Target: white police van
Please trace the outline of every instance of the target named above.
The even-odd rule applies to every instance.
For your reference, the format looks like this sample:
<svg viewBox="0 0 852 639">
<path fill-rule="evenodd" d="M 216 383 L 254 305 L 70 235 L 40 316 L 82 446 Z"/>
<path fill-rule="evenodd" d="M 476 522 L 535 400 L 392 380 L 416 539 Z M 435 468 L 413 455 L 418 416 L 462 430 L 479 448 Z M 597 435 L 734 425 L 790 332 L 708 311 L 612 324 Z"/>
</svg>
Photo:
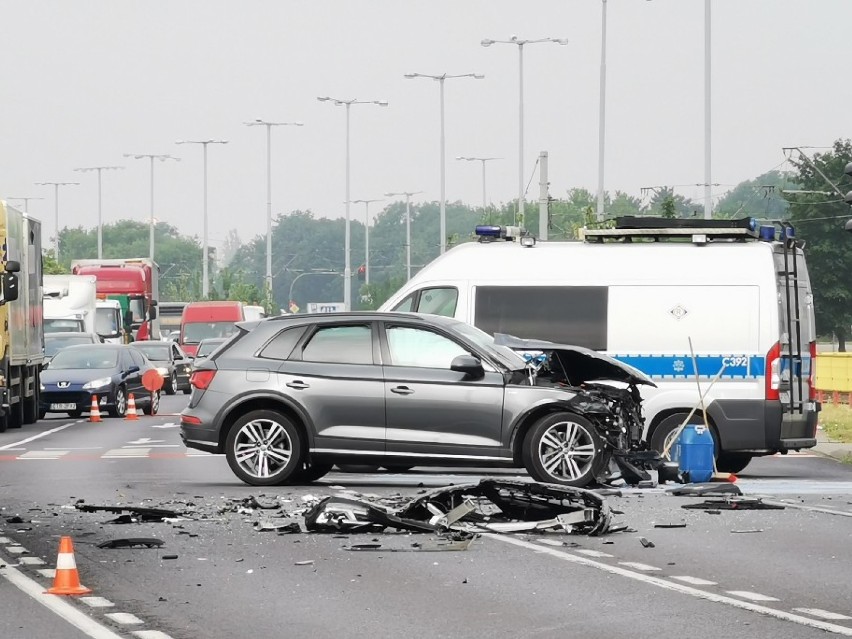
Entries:
<svg viewBox="0 0 852 639">
<path fill-rule="evenodd" d="M 585 230 L 585 242 L 539 242 L 514 227 L 476 227 L 481 241 L 458 245 L 424 267 L 379 309 L 449 315 L 490 332 L 583 346 L 602 351 L 647 373 L 658 387 L 642 389 L 649 445 L 660 451 L 667 437 L 700 401 L 690 345 L 691 339 L 700 382 L 716 444 L 718 469 L 734 473 L 744 468 L 754 456 L 814 447 L 818 410 L 813 383 L 816 342 L 812 294 L 803 252 L 789 223 L 760 224 L 753 220 L 676 220 L 657 218 L 619 218 L 614 229 Z"/>
</svg>

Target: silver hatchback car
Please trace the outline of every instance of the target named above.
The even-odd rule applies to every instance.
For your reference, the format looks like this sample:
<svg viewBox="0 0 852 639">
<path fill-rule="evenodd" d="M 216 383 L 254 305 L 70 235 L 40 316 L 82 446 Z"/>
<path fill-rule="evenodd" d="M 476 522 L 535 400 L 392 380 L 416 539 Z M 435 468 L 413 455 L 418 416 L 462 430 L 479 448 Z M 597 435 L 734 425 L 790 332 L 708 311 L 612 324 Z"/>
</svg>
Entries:
<svg viewBox="0 0 852 639">
<path fill-rule="evenodd" d="M 284 316 L 238 325 L 238 331 L 211 357 L 200 362 L 190 378 L 193 389 L 189 405 L 181 415 L 181 437 L 188 447 L 225 455 L 232 470 L 243 481 L 252 485 L 274 485 L 315 480 L 328 472 L 334 463 L 367 463 L 385 466 L 493 466 L 524 467 L 538 481 L 583 487 L 601 475 L 614 451 L 627 449 L 642 435 L 641 400 L 636 384 L 652 384 L 642 373 L 600 354 L 577 347 L 557 347 L 544 354 L 512 350 L 478 329 L 450 318 L 426 315 L 371 312 Z M 590 383 L 600 379 L 617 381 L 616 385 Z"/>
</svg>

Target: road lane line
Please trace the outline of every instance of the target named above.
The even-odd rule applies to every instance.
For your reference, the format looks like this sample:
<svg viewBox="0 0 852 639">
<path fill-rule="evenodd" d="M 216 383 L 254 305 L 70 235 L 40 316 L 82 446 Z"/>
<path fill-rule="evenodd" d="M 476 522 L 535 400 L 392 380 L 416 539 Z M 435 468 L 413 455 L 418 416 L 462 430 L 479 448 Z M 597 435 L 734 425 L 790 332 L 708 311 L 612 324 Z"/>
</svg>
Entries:
<svg viewBox="0 0 852 639">
<path fill-rule="evenodd" d="M 581 549 L 576 551 L 581 554 L 592 557 L 601 558 L 613 557 L 614 555 L 607 553 L 599 551 L 588 549 Z"/>
<path fill-rule="evenodd" d="M 671 576 L 670 578 L 694 585 L 706 586 L 710 586 L 717 585 L 717 582 L 712 581 L 690 576 Z"/>
<path fill-rule="evenodd" d="M 59 596 L 49 595 L 44 595 L 44 586 L 34 581 L 12 566 L 7 565 L 0 569 L 0 576 L 12 584 L 39 603 L 43 605 L 88 636 L 94 639 L 122 639 L 122 637 L 97 621 L 91 618 Z"/>
<path fill-rule="evenodd" d="M 44 565 L 46 562 L 40 558 L 32 556 L 26 557 L 19 557 L 19 564 L 24 565 Z"/>
<path fill-rule="evenodd" d="M 839 515 L 848 517 L 852 517 L 852 511 L 839 510 L 793 503 L 785 501 L 778 501 L 763 499 L 763 502 L 772 505 L 778 505 L 813 512 L 817 512 L 826 514 Z"/>
<path fill-rule="evenodd" d="M 120 624 L 127 625 L 132 625 L 143 624 L 144 622 L 133 614 L 129 613 L 117 612 L 119 613 L 109 613 L 105 614 L 106 617 Z"/>
<path fill-rule="evenodd" d="M 143 630 L 139 631 L 133 631 L 131 634 L 141 639 L 173 639 L 168 635 L 160 631 L 154 630 Z"/>
<path fill-rule="evenodd" d="M 93 608 L 113 607 L 115 604 L 103 597 L 92 596 L 90 597 L 80 597 L 80 601 Z"/>
<path fill-rule="evenodd" d="M 795 608 L 792 610 L 829 620 L 850 620 L 852 617 L 841 614 L 814 608 Z"/>
<path fill-rule="evenodd" d="M 29 551 L 22 546 L 18 545 L 19 546 L 7 546 L 3 549 L 8 553 L 20 555 L 23 554 L 27 554 Z"/>
<path fill-rule="evenodd" d="M 46 569 L 42 569 L 36 570 L 41 576 L 51 580 L 55 578 L 55 569 L 51 568 Z"/>
<path fill-rule="evenodd" d="M 10 538 L 6 537 L 0 537 L 0 544 L 8 544 L 15 543 Z"/>
<path fill-rule="evenodd" d="M 68 450 L 43 450 L 39 451 L 29 451 L 18 456 L 17 459 L 21 460 L 36 459 L 44 460 L 49 459 L 54 460 L 59 459 L 68 453 Z"/>
<path fill-rule="evenodd" d="M 729 594 L 746 599 L 753 601 L 761 601 L 765 602 L 776 601 L 780 601 L 779 599 L 759 593 L 748 591 L 725 591 Z"/>
<path fill-rule="evenodd" d="M 20 441 L 5 445 L 6 446 L 0 446 L 0 450 L 7 450 L 36 440 L 74 425 L 77 422 L 71 422 L 61 426 L 48 430 Z"/>
<path fill-rule="evenodd" d="M 494 533 L 483 533 L 483 536 L 505 543 L 514 545 L 559 559 L 638 581 L 665 589 L 712 602 L 724 604 L 749 611 L 844 636 L 852 637 L 852 628 L 810 618 L 758 604 L 695 588 L 663 578 L 629 570 L 625 568 L 604 563 L 570 553 L 565 550 L 545 547 L 512 537 Z"/>
<path fill-rule="evenodd" d="M 661 569 L 647 564 L 636 562 L 619 562 L 619 564 L 637 570 L 647 572 L 657 571 L 661 571 Z"/>
</svg>

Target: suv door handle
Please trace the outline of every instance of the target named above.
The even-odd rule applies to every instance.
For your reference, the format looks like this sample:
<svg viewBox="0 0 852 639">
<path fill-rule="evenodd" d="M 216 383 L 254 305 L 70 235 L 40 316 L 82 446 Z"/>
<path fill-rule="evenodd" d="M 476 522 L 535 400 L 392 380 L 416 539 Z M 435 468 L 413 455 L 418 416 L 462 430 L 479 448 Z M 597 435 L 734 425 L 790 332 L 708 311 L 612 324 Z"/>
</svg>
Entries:
<svg viewBox="0 0 852 639">
<path fill-rule="evenodd" d="M 286 383 L 287 387 L 300 390 L 309 388 L 309 384 L 305 383 L 300 380 L 294 380 L 294 381 Z"/>
<path fill-rule="evenodd" d="M 409 395 L 414 393 L 414 391 L 406 386 L 398 386 L 390 389 L 393 393 L 401 395 Z"/>
</svg>

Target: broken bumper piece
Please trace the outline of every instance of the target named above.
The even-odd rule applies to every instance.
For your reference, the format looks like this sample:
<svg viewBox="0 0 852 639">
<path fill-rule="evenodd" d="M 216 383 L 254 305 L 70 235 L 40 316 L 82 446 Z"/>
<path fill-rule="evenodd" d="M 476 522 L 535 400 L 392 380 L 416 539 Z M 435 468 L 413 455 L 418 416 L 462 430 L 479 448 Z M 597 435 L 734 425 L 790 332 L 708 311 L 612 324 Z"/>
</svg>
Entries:
<svg viewBox="0 0 852 639">
<path fill-rule="evenodd" d="M 315 505 L 305 515 L 305 528 L 312 532 L 331 532 L 370 533 L 392 528 L 414 532 L 435 533 L 453 532 L 468 535 L 486 532 L 506 533 L 557 530 L 578 534 L 597 535 L 606 534 L 610 528 L 612 513 L 604 498 L 592 491 L 564 486 L 509 480 L 485 479 L 478 483 L 437 489 L 420 496 L 394 511 L 363 501 L 345 498 L 328 497 Z"/>
</svg>

